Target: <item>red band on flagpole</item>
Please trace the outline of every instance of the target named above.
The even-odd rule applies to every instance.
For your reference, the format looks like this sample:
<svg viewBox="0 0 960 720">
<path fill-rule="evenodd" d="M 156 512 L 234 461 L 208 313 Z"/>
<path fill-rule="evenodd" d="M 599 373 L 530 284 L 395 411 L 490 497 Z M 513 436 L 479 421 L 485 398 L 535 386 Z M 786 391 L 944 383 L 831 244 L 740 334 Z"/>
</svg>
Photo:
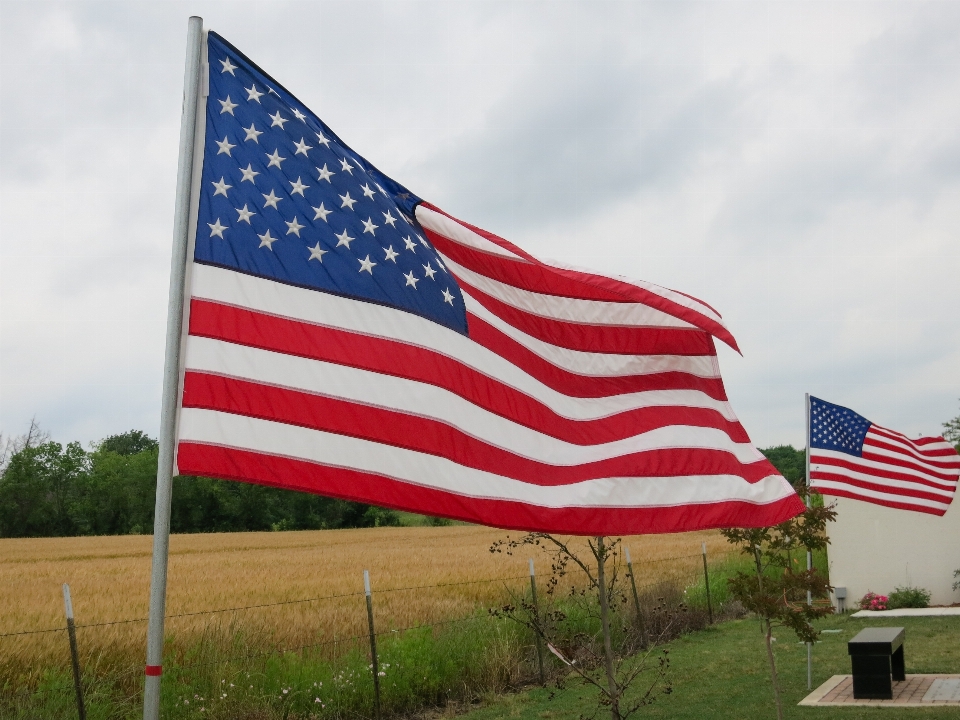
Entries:
<svg viewBox="0 0 960 720">
<path fill-rule="evenodd" d="M 145 665 L 145 676 L 160 676 L 162 673 L 162 666 L 158 665 Z"/>
</svg>

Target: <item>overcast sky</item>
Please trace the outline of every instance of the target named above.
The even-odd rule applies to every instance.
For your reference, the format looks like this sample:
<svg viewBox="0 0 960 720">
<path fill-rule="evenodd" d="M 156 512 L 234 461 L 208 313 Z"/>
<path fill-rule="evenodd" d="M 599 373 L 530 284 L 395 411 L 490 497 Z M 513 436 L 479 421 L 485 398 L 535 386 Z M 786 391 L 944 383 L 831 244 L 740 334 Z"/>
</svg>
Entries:
<svg viewBox="0 0 960 720">
<path fill-rule="evenodd" d="M 732 404 L 757 445 L 803 444 L 803 392 L 851 407 L 875 422 L 912 434 L 936 434 L 960 406 L 960 2 L 426 2 L 30 2 L 0 1 L 0 431 L 21 434 L 33 417 L 58 440 L 90 442 L 130 428 L 157 432 L 187 16 L 196 13 L 302 100 L 361 155 L 435 205 L 545 257 L 640 278 L 700 297 L 722 312 L 744 355 L 720 347 L 721 365 Z"/>
</svg>

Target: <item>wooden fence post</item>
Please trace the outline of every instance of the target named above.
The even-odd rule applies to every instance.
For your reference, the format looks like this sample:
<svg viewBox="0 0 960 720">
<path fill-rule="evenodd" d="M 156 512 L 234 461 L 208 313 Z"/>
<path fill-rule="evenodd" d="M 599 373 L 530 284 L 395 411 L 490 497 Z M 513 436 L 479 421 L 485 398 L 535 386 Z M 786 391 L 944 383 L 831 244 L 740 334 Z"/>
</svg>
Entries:
<svg viewBox="0 0 960 720">
<path fill-rule="evenodd" d="M 375 717 L 380 720 L 382 716 L 381 711 L 381 704 L 379 674 L 379 668 L 372 602 L 372 595 L 368 569 L 363 572 L 367 611 L 371 652 L 372 668 L 375 698 Z"/>
<path fill-rule="evenodd" d="M 706 594 L 708 609 L 709 624 L 713 625 L 713 615 L 712 604 L 709 581 L 707 557 L 706 546 L 705 542 L 702 542 L 702 553 L 704 573 Z"/>
<path fill-rule="evenodd" d="M 538 601 L 534 569 L 534 562 L 532 558 L 529 559 L 529 570 L 535 621 L 540 628 Z M 540 683 L 541 685 L 545 685 L 545 676 L 543 658 L 542 640 L 539 631 L 535 634 Z"/>
<path fill-rule="evenodd" d="M 627 564 L 635 606 L 638 626 L 640 634 L 641 646 L 645 648 L 646 644 L 644 621 L 638 595 L 629 547 L 624 545 Z"/>
<path fill-rule="evenodd" d="M 66 582 L 63 586 L 63 592 L 67 625 L 75 689 L 77 707 L 80 720 L 86 720 L 86 715 L 82 689 L 78 650 L 71 596 L 69 586 Z"/>
</svg>

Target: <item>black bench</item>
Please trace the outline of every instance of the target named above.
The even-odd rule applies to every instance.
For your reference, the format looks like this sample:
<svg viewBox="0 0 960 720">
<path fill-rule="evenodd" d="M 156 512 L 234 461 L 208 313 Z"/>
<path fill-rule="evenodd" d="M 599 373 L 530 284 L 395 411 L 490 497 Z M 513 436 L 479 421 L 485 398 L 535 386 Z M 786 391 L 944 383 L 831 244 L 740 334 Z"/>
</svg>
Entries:
<svg viewBox="0 0 960 720">
<path fill-rule="evenodd" d="M 901 627 L 865 628 L 848 642 L 848 652 L 851 657 L 853 677 L 853 695 L 855 699 L 892 699 L 892 680 L 901 681 L 906 680 L 903 645 L 905 630 Z"/>
</svg>

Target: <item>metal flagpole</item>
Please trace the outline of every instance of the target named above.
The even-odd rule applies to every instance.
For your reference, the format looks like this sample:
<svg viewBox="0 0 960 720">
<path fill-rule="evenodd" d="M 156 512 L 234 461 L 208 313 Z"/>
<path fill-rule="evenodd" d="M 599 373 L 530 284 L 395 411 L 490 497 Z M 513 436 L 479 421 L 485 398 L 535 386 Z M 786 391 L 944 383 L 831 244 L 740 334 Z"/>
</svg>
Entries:
<svg viewBox="0 0 960 720">
<path fill-rule="evenodd" d="M 810 395 L 806 393 L 805 398 L 806 434 L 805 477 L 807 490 L 806 495 L 806 505 L 808 509 L 811 503 L 810 494 Z M 807 684 L 808 690 L 812 689 L 812 644 L 807 642 Z M 807 569 L 809 572 L 812 568 L 812 555 L 809 549 L 807 551 Z M 807 604 L 812 606 L 812 594 L 808 589 L 807 594 Z"/>
<path fill-rule="evenodd" d="M 144 691 L 144 720 L 159 720 L 160 695 L 170 518 L 178 396 L 180 379 L 181 338 L 183 325 L 185 280 L 193 184 L 198 102 L 200 91 L 203 20 L 193 15 L 188 22 L 187 43 L 175 209 L 162 400 L 153 542 L 153 549 Z"/>
</svg>

